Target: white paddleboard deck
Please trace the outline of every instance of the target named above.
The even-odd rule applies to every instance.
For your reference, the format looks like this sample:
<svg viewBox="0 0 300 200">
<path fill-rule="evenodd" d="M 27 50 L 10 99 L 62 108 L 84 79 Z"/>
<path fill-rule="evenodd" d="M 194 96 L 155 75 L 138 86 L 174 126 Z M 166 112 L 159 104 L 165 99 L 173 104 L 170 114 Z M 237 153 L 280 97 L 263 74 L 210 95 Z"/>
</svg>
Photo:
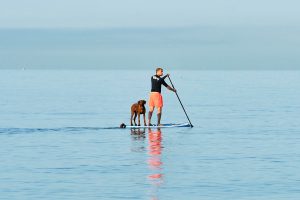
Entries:
<svg viewBox="0 0 300 200">
<path fill-rule="evenodd" d="M 190 127 L 192 126 L 188 123 L 170 123 L 168 124 L 163 124 L 160 126 L 152 125 L 154 126 L 143 126 L 145 125 L 138 126 L 132 125 L 134 126 L 128 125 L 127 124 L 125 128 L 170 128 L 185 127 Z"/>
</svg>

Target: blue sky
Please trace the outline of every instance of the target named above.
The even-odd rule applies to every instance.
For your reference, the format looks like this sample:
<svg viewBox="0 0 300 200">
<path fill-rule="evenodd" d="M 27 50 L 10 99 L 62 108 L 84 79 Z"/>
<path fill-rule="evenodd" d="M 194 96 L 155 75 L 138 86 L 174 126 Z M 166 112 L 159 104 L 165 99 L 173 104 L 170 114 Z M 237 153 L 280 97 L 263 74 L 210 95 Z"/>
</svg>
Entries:
<svg viewBox="0 0 300 200">
<path fill-rule="evenodd" d="M 46 28 L 64 28 L 68 27 L 79 28 L 128 27 L 174 27 L 197 26 L 265 26 L 263 25 L 272 26 L 283 25 L 294 26 L 300 23 L 300 14 L 299 9 L 300 5 L 300 1 L 296 0 L 213 0 L 206 1 L 198 0 L 186 0 L 184 1 L 168 0 L 85 0 L 11 0 L 7 1 L 1 0 L 0 13 L 0 27 L 18 28 L 23 27 Z"/>
</svg>

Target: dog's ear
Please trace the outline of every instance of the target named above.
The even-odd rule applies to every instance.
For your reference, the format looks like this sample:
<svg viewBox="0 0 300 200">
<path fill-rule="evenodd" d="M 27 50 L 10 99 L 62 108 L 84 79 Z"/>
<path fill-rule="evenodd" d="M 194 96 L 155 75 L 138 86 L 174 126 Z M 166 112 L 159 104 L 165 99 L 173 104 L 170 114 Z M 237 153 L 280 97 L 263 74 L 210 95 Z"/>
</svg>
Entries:
<svg viewBox="0 0 300 200">
<path fill-rule="evenodd" d="M 146 102 L 147 101 L 143 100 L 143 104 L 146 104 Z"/>
</svg>

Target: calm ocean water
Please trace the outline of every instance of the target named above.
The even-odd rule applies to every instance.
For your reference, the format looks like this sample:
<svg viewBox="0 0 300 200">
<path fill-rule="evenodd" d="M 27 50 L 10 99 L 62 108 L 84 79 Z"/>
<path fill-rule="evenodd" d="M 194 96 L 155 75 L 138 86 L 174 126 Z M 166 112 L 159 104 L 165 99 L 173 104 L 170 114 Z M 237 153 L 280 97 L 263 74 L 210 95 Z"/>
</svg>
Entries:
<svg viewBox="0 0 300 200">
<path fill-rule="evenodd" d="M 195 127 L 187 128 L 153 130 L 106 129 L 112 127 L 117 127 L 122 121 L 128 124 L 130 115 L 130 105 L 140 99 L 148 99 L 151 71 L 137 70 L 121 70 L 117 71 L 105 70 L 0 70 L 0 97 L 0 199 L 73 199 L 201 199 L 210 200 L 214 199 L 259 200 L 300 199 L 300 80 L 300 71 L 170 71 L 173 81 Z M 163 93 L 165 105 L 163 112 L 163 123 L 187 121 L 175 95 L 164 89 Z"/>
</svg>

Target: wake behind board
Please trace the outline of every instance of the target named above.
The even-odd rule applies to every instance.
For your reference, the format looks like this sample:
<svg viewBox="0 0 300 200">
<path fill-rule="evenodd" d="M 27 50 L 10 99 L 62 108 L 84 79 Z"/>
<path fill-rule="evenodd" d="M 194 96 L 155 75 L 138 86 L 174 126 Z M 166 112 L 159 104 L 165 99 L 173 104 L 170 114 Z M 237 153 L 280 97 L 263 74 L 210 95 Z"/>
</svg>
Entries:
<svg viewBox="0 0 300 200">
<path fill-rule="evenodd" d="M 168 124 L 164 124 L 161 126 L 155 126 L 157 125 L 150 126 L 146 126 L 142 125 L 140 126 L 132 125 L 134 126 L 128 125 L 127 125 L 124 127 L 124 126 L 120 128 L 172 128 L 186 127 L 190 127 L 192 126 L 188 123 L 170 123 Z"/>
</svg>

